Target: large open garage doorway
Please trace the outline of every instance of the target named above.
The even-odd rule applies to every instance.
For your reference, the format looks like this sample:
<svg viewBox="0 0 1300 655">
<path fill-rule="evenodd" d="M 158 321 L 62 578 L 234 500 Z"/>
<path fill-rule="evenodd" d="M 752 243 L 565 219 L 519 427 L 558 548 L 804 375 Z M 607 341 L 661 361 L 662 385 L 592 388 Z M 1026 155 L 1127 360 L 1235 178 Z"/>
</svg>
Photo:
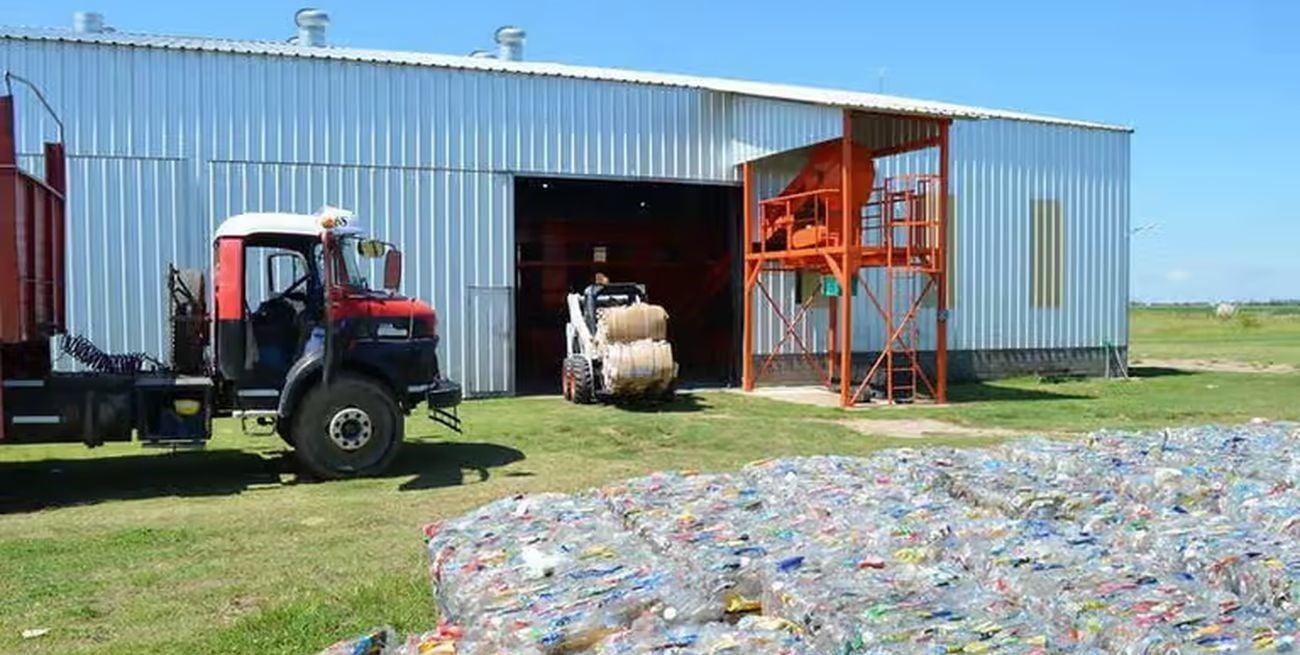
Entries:
<svg viewBox="0 0 1300 655">
<path fill-rule="evenodd" d="M 738 378 L 736 274 L 742 190 L 737 187 L 694 184 L 608 181 L 518 177 L 515 183 L 515 230 L 517 247 L 516 330 L 516 380 L 519 393 L 558 392 L 560 367 L 564 356 L 564 325 L 567 319 L 566 294 L 585 288 L 601 273 L 612 282 L 645 283 L 651 302 L 663 305 L 670 315 L 670 335 L 683 384 L 729 384 Z"/>
</svg>

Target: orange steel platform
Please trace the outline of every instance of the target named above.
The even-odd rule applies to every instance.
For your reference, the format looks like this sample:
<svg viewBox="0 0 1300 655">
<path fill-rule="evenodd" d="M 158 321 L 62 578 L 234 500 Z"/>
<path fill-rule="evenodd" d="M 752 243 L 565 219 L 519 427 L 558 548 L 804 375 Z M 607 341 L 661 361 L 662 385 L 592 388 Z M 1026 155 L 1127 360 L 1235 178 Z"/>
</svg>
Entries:
<svg viewBox="0 0 1300 655">
<path fill-rule="evenodd" d="M 751 390 L 785 348 L 793 351 L 830 386 L 838 388 L 841 406 L 855 406 L 871 389 L 880 400 L 903 403 L 923 392 L 936 402 L 946 402 L 947 372 L 947 254 L 949 139 L 950 120 L 917 118 L 927 128 L 923 137 L 870 149 L 853 141 L 853 112 L 844 111 L 843 137 L 811 146 L 806 164 L 780 194 L 755 202 L 752 164 L 743 166 L 745 196 L 744 221 L 742 380 L 744 389 Z M 854 288 L 861 290 L 884 325 L 885 343 L 871 345 L 878 354 L 864 377 L 855 381 L 852 368 Z M 834 278 L 839 295 L 811 294 L 788 316 L 764 282 L 764 275 L 775 272 L 805 272 Z M 933 148 L 938 150 L 937 171 L 876 179 L 875 163 L 878 158 Z M 754 352 L 757 294 L 785 326 L 780 339 L 756 368 Z M 828 300 L 827 353 L 813 354 L 802 336 L 804 322 L 819 299 Z M 935 293 L 934 370 L 927 371 L 919 359 L 920 326 L 918 316 L 924 298 Z M 864 272 L 880 268 L 884 282 L 873 288 Z"/>
</svg>

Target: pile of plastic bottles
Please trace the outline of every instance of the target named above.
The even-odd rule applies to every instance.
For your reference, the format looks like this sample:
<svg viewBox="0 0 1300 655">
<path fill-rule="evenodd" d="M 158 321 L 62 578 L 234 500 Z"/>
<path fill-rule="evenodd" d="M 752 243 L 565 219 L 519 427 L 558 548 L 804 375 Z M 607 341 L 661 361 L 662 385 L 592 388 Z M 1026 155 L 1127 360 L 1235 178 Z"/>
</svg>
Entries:
<svg viewBox="0 0 1300 655">
<path fill-rule="evenodd" d="M 375 654 L 454 653 L 473 655 L 643 654 L 1096 653 L 1288 652 L 1300 645 L 1300 433 L 1294 424 L 1268 423 L 1229 428 L 1208 427 L 1139 434 L 1102 432 L 1080 441 L 1025 440 L 987 449 L 891 450 L 866 459 L 827 456 L 763 461 L 728 474 L 661 473 L 574 495 L 546 495 L 506 499 L 428 529 L 433 578 L 443 619 L 457 626 L 407 638 Z"/>
</svg>

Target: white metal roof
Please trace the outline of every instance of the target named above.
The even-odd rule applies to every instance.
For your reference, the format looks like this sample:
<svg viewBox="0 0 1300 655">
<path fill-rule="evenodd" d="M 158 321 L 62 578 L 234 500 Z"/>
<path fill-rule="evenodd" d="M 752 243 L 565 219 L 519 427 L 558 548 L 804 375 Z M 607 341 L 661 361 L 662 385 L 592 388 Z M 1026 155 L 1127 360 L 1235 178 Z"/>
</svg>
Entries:
<svg viewBox="0 0 1300 655">
<path fill-rule="evenodd" d="M 0 27 L 0 38 L 104 44 L 136 47 L 281 56 L 449 68 L 690 88 L 875 112 L 930 116 L 960 119 L 1003 119 L 1118 131 L 1132 131 L 1129 127 L 880 94 L 739 80 L 527 61 L 509 61 L 440 54 L 333 47 L 305 47 L 287 43 L 125 33 L 88 34 L 56 29 Z"/>
<path fill-rule="evenodd" d="M 256 234 L 284 234 L 310 236 L 320 235 L 322 228 L 322 214 L 299 214 L 272 212 L 254 212 L 238 214 L 230 217 L 220 224 L 213 235 L 214 239 L 226 237 L 245 237 Z M 335 233 L 360 233 L 359 226 L 335 227 Z"/>
</svg>

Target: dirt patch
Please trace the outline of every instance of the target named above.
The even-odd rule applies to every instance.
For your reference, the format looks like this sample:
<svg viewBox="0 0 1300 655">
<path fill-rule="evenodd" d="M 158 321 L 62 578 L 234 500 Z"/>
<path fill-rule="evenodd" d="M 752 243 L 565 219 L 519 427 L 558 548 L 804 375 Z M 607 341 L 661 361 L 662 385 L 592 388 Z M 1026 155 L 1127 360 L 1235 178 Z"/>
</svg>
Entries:
<svg viewBox="0 0 1300 655">
<path fill-rule="evenodd" d="M 1190 359 L 1148 359 L 1135 359 L 1130 365 L 1134 368 L 1163 368 L 1189 371 L 1210 372 L 1247 373 L 1262 373 L 1283 374 L 1294 373 L 1298 370 L 1292 366 L 1284 364 L 1260 364 L 1247 362 L 1224 360 Z"/>
<path fill-rule="evenodd" d="M 863 434 L 877 436 L 916 439 L 937 436 L 994 437 L 1020 436 L 1026 433 L 1020 431 L 994 428 L 980 428 L 964 426 L 936 419 L 847 419 L 837 422 Z"/>
<path fill-rule="evenodd" d="M 839 394 L 821 386 L 771 386 L 759 387 L 751 392 L 735 390 L 739 393 L 788 402 L 822 407 L 839 408 L 840 404 Z"/>
</svg>

